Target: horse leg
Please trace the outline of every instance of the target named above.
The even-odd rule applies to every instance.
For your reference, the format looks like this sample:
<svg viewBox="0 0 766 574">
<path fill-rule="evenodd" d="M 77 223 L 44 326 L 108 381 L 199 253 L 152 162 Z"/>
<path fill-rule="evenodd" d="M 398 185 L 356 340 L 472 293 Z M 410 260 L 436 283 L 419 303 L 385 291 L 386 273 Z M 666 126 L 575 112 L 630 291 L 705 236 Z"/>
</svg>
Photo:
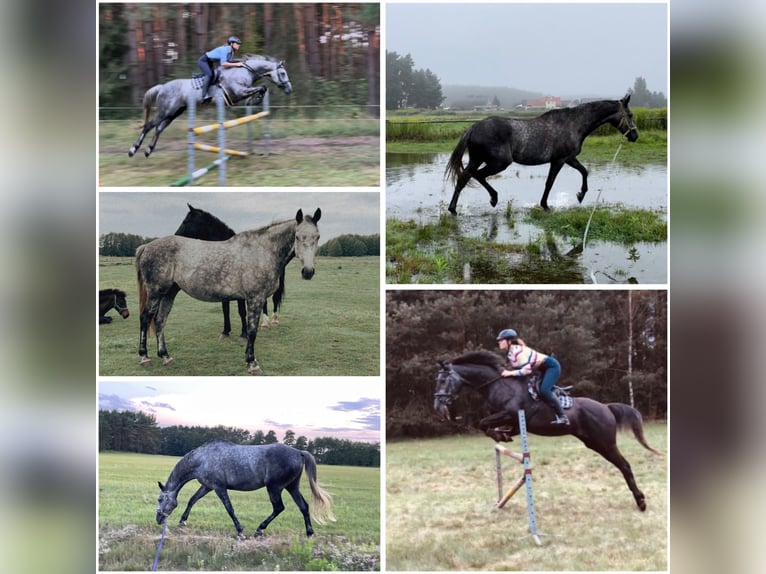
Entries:
<svg viewBox="0 0 766 574">
<path fill-rule="evenodd" d="M 489 437 L 498 442 L 508 442 L 512 441 L 512 436 L 518 434 L 518 430 L 515 425 L 517 420 L 517 411 L 505 410 L 481 419 L 479 423 L 479 428 Z"/>
<path fill-rule="evenodd" d="M 110 322 L 112 321 L 112 318 L 108 316 L 103 315 L 99 317 L 99 324 L 111 323 Z"/>
<path fill-rule="evenodd" d="M 169 116 L 164 118 L 158 123 L 152 140 L 145 152 L 145 156 L 148 157 L 153 151 L 160 135 L 170 124 L 186 110 L 186 105 L 183 105 L 175 112 Z"/>
<path fill-rule="evenodd" d="M 248 337 L 247 332 L 247 313 L 246 302 L 242 299 L 238 299 L 237 302 L 238 307 L 238 311 L 241 321 L 241 329 L 240 340 L 246 341 Z"/>
<path fill-rule="evenodd" d="M 549 210 L 547 203 L 547 199 L 550 191 L 557 176 L 564 164 L 564 161 L 551 161 L 549 172 L 546 180 L 544 192 L 540 204 L 543 209 L 547 211 Z"/>
<path fill-rule="evenodd" d="M 247 301 L 248 337 L 246 348 L 246 362 L 249 373 L 255 373 L 260 371 L 260 366 L 254 354 L 254 345 L 256 338 L 259 325 L 260 317 L 263 305 L 263 300 L 257 300 L 254 298 Z"/>
<path fill-rule="evenodd" d="M 267 328 L 270 326 L 270 322 L 268 314 L 268 299 L 264 301 L 262 312 L 263 317 L 262 318 L 261 328 Z"/>
<path fill-rule="evenodd" d="M 190 499 L 184 512 L 179 521 L 179 526 L 183 526 L 188 518 L 192 507 L 197 501 L 209 493 L 212 489 L 202 485 L 195 493 Z"/>
<path fill-rule="evenodd" d="M 507 168 L 510 164 L 510 162 L 496 160 L 487 163 L 481 168 L 477 170 L 473 173 L 473 177 L 487 190 L 490 196 L 490 203 L 492 207 L 496 206 L 498 200 L 498 196 L 497 192 L 486 180 L 487 177 L 498 174 Z"/>
<path fill-rule="evenodd" d="M 164 295 L 159 303 L 155 319 L 155 325 L 157 340 L 157 354 L 163 361 L 163 365 L 172 365 L 174 361 L 167 351 L 164 334 L 164 327 L 176 296 L 181 288 L 175 283 Z"/>
<path fill-rule="evenodd" d="M 259 525 L 254 535 L 259 536 L 263 536 L 263 531 L 285 508 L 284 504 L 281 497 L 281 489 L 276 490 L 267 486 L 267 489 L 272 506 L 273 509 L 271 514 Z"/>
<path fill-rule="evenodd" d="M 158 307 L 158 303 L 156 295 L 148 295 L 145 306 L 141 311 L 139 320 L 140 324 L 139 345 L 138 351 L 140 358 L 139 364 L 145 366 L 151 362 L 148 356 L 147 345 L 147 334 L 150 327 L 156 316 Z"/>
<path fill-rule="evenodd" d="M 585 196 L 588 190 L 587 180 L 588 172 L 586 168 L 575 158 L 566 161 L 566 164 L 575 169 L 582 175 L 582 184 L 581 191 L 577 195 L 578 202 L 581 203 Z"/>
<path fill-rule="evenodd" d="M 136 141 L 129 149 L 128 153 L 129 157 L 132 157 L 140 147 L 147 134 L 151 129 L 155 127 L 155 120 L 151 120 L 146 123 L 142 128 L 142 130 L 138 137 Z"/>
<path fill-rule="evenodd" d="M 473 164 L 469 158 L 469 164 L 462 173 L 458 176 L 452 198 L 448 207 L 448 211 L 454 215 L 457 215 L 456 208 L 459 196 L 462 190 L 473 176 L 473 172 L 475 168 L 478 168 L 478 164 Z"/>
<path fill-rule="evenodd" d="M 231 329 L 230 318 L 230 301 L 225 299 L 222 303 L 222 310 L 224 321 L 224 326 L 220 337 L 229 337 Z"/>
<path fill-rule="evenodd" d="M 303 515 L 307 536 L 311 537 L 314 533 L 310 518 L 309 506 L 305 499 L 300 492 L 299 489 L 300 477 L 295 482 L 288 486 L 286 488 Z"/>
<path fill-rule="evenodd" d="M 638 488 L 630 465 L 620 452 L 615 442 L 608 445 L 590 440 L 577 436 L 582 440 L 586 446 L 599 454 L 618 468 L 622 474 L 626 482 L 628 487 L 632 493 L 638 507 L 642 511 L 646 511 L 646 506 L 645 497 L 642 491 Z"/>
<path fill-rule="evenodd" d="M 233 522 L 238 534 L 238 538 L 244 538 L 243 533 L 243 528 L 237 518 L 226 489 L 222 487 L 216 487 L 215 491 L 228 513 Z M 199 493 L 199 490 L 195 495 Z"/>
</svg>

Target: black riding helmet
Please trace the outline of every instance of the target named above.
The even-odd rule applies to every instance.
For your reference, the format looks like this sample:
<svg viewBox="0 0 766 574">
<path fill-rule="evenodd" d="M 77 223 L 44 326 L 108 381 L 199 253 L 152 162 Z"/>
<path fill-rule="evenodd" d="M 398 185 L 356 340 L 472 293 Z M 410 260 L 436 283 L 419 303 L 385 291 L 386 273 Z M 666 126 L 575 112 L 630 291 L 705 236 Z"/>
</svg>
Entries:
<svg viewBox="0 0 766 574">
<path fill-rule="evenodd" d="M 514 339 L 518 338 L 516 331 L 512 329 L 504 329 L 497 335 L 496 339 L 497 341 L 505 339 Z"/>
</svg>

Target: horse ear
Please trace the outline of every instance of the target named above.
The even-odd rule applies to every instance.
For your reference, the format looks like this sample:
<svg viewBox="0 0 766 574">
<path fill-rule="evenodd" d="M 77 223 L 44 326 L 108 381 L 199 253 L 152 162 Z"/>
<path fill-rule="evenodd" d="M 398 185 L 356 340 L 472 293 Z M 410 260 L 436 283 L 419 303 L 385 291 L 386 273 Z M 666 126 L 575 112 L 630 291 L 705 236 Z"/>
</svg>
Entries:
<svg viewBox="0 0 766 574">
<path fill-rule="evenodd" d="M 165 487 L 159 480 L 158 483 L 159 487 L 162 492 L 165 492 Z"/>
<path fill-rule="evenodd" d="M 623 99 L 622 101 L 624 105 L 627 105 L 629 103 L 631 95 L 629 92 Z"/>
<path fill-rule="evenodd" d="M 302 209 L 299 209 L 296 215 L 296 220 L 298 224 L 302 223 L 303 219 L 303 216 Z"/>
<path fill-rule="evenodd" d="M 312 218 L 314 223 L 316 223 L 320 220 L 321 216 L 321 209 L 319 208 L 317 208 Z"/>
</svg>

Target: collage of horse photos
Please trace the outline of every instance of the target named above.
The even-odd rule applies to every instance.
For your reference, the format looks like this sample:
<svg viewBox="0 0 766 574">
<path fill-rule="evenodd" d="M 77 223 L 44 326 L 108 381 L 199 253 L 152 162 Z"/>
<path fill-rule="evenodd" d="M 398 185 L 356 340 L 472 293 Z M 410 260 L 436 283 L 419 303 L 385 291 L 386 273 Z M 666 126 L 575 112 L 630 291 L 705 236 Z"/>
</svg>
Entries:
<svg viewBox="0 0 766 574">
<path fill-rule="evenodd" d="M 106 571 L 668 571 L 668 2 L 288 2 L 98 2 L 98 245 L 96 570 Z M 641 43 L 624 42 L 625 29 L 641 30 Z"/>
</svg>

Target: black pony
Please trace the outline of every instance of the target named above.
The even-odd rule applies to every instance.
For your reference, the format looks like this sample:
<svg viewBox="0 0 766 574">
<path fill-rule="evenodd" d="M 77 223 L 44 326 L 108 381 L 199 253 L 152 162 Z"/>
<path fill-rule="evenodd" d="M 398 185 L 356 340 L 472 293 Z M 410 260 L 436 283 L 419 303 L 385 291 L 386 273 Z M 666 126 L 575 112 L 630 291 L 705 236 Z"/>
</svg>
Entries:
<svg viewBox="0 0 766 574">
<path fill-rule="evenodd" d="M 174 235 L 209 241 L 223 241 L 232 237 L 236 233 L 217 217 L 206 211 L 194 207 L 187 203 L 189 211 Z M 263 304 L 263 317 L 261 328 L 267 328 L 272 325 L 279 325 L 278 311 L 285 291 L 285 274 L 283 270 L 279 278 L 279 287 L 272 297 L 273 309 L 273 315 L 269 319 L 268 310 L 268 301 Z M 240 338 L 247 339 L 247 321 L 245 300 L 237 300 L 238 310 L 241 321 L 241 331 Z M 222 307 L 224 322 L 222 336 L 228 337 L 231 331 L 230 314 L 230 300 L 222 301 Z M 294 251 L 289 259 L 294 258 Z"/>
<path fill-rule="evenodd" d="M 496 441 L 510 441 L 512 436 L 519 434 L 517 412 L 524 408 L 529 432 L 544 436 L 559 436 L 570 434 L 578 438 L 588 447 L 616 466 L 621 472 L 640 510 L 646 510 L 645 496 L 637 486 L 630 465 L 618 449 L 616 439 L 617 430 L 621 428 L 630 429 L 639 443 L 648 450 L 656 454 L 662 454 L 649 446 L 644 437 L 641 413 L 627 404 L 617 403 L 604 404 L 588 398 L 574 397 L 572 408 L 568 411 L 569 425 L 551 425 L 555 412 L 545 402 L 533 400 L 528 391 L 529 378 L 502 377 L 503 363 L 501 358 L 491 352 L 470 352 L 455 359 L 450 363 L 441 362 L 434 397 L 434 409 L 442 418 L 451 419 L 450 408 L 464 386 L 483 394 L 493 413 L 479 422 L 480 429 Z"/>
<path fill-rule="evenodd" d="M 106 313 L 114 308 L 125 320 L 129 317 L 129 312 L 126 300 L 126 293 L 122 290 L 111 288 L 99 290 L 99 324 L 111 323 L 112 317 L 106 316 Z"/>
<path fill-rule="evenodd" d="M 467 129 L 451 155 L 444 176 L 456 185 L 448 210 L 455 216 L 459 194 L 471 178 L 475 178 L 489 193 L 491 206 L 497 206 L 498 194 L 487 181 L 487 177 L 500 173 L 514 162 L 524 165 L 538 165 L 551 163 L 540 205 L 543 209 L 548 210 L 547 197 L 560 170 L 565 163 L 580 172 L 582 176 L 582 187 L 576 198 L 581 203 L 588 189 L 586 168 L 575 158 L 581 151 L 583 140 L 602 124 L 610 123 L 632 142 L 638 140 L 638 134 L 629 105 L 630 94 L 619 100 L 605 100 L 586 103 L 570 108 L 552 110 L 532 119 L 522 119 L 494 116 L 480 120 Z M 469 163 L 464 167 L 462 161 L 467 148 L 469 155 Z"/>
</svg>

